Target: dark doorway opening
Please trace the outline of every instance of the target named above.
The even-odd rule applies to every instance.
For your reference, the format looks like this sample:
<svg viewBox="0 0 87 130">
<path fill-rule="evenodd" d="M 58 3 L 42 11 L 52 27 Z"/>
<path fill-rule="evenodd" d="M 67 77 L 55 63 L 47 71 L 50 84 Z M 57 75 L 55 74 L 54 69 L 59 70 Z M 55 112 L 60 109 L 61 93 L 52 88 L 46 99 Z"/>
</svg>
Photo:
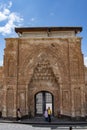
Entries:
<svg viewBox="0 0 87 130">
<path fill-rule="evenodd" d="M 43 114 L 46 108 L 47 109 L 49 107 L 50 107 L 52 111 L 52 115 L 54 113 L 54 109 L 53 100 L 53 96 L 50 92 L 44 91 L 42 91 L 38 93 L 35 95 L 35 115 L 43 115 Z"/>
</svg>

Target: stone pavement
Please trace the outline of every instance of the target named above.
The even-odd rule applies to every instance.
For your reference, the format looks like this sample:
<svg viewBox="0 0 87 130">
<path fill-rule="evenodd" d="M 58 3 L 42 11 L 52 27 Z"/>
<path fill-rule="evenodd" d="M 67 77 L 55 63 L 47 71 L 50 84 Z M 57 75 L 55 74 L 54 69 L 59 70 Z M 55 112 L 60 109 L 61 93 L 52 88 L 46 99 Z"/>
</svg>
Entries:
<svg viewBox="0 0 87 130">
<path fill-rule="evenodd" d="M 45 127 L 47 126 L 43 127 L 39 127 L 37 126 L 35 127 L 31 125 L 20 124 L 16 123 L 0 123 L 0 130 L 70 130 L 70 129 L 68 126 L 64 127 L 57 126 L 55 127 L 56 126 L 49 127 Z M 72 127 L 72 130 L 87 130 L 87 127 L 85 126 L 81 127 Z"/>
<path fill-rule="evenodd" d="M 10 120 L 0 119 L 0 130 L 87 130 L 87 122 L 85 121 L 73 121 L 65 119 L 52 118 L 52 122 L 50 123 L 45 121 L 43 117 L 35 117 L 37 118 L 23 119 L 20 121 L 14 121 Z M 72 129 L 69 128 L 72 127 Z"/>
</svg>

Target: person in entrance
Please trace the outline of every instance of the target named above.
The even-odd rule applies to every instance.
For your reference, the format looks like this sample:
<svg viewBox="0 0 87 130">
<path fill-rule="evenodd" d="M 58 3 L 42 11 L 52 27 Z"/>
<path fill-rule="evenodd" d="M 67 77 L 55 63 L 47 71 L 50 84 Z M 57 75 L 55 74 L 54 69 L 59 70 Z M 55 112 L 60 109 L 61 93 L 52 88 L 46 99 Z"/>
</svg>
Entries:
<svg viewBox="0 0 87 130">
<path fill-rule="evenodd" d="M 45 121 L 48 121 L 48 110 L 46 109 L 44 113 Z"/>
<path fill-rule="evenodd" d="M 48 122 L 51 122 L 51 118 L 52 112 L 49 106 L 48 109 Z"/>
</svg>

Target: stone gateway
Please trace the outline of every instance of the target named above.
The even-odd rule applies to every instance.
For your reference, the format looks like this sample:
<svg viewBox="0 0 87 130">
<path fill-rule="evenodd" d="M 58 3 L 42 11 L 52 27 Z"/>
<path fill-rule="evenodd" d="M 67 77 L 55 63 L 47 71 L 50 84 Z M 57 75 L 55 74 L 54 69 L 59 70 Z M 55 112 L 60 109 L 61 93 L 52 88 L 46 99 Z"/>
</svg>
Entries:
<svg viewBox="0 0 87 130">
<path fill-rule="evenodd" d="M 29 28 L 26 27 L 22 28 L 14 28 L 19 37 L 13 38 L 6 38 L 6 46 L 4 50 L 4 62 L 3 67 L 0 68 L 0 109 L 3 117 L 17 117 L 16 112 L 19 107 L 23 116 L 32 116 L 34 117 L 38 115 L 43 115 L 44 111 L 49 107 L 50 107 L 54 116 L 58 116 L 58 114 L 65 115 L 63 116 L 78 117 L 76 116 L 84 117 L 86 116 L 86 112 L 85 108 L 86 104 L 85 97 L 85 79 L 84 68 L 83 55 L 81 51 L 81 40 L 82 38 L 77 36 L 78 33 L 82 31 L 82 27 L 29 27 Z"/>
</svg>

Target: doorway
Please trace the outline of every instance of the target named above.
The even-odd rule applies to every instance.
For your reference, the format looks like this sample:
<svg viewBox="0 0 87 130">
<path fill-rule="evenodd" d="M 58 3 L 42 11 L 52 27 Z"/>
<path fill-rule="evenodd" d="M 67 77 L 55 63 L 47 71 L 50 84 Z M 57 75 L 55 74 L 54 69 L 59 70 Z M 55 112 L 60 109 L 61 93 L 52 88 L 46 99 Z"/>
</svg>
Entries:
<svg viewBox="0 0 87 130">
<path fill-rule="evenodd" d="M 43 115 L 43 114 L 46 108 L 47 109 L 49 106 L 51 108 L 52 112 L 53 115 L 53 109 L 54 109 L 53 105 L 54 107 L 53 102 L 53 96 L 50 92 L 44 91 L 42 91 L 38 93 L 35 95 L 35 115 Z"/>
</svg>

